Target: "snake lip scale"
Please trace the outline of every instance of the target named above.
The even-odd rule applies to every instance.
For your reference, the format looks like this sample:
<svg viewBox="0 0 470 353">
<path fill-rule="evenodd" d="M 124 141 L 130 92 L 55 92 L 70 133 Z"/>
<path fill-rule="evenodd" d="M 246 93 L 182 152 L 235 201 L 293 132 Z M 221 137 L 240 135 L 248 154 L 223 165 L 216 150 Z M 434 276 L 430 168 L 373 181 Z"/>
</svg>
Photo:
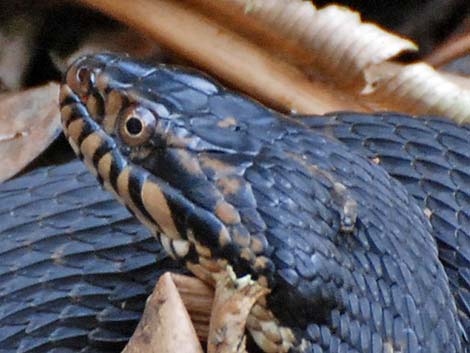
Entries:
<svg viewBox="0 0 470 353">
<path fill-rule="evenodd" d="M 354 153 L 337 140 L 316 132 L 304 124 L 276 113 L 245 97 L 232 93 L 199 73 L 179 68 L 150 65 L 112 54 L 99 54 L 78 59 L 68 70 L 61 88 L 61 112 L 65 135 L 77 154 L 97 177 L 160 241 L 169 254 L 180 261 L 197 276 L 208 282 L 212 282 L 212 273 L 223 270 L 230 265 L 238 276 L 248 274 L 272 291 L 254 306 L 246 326 L 257 343 L 265 352 L 303 351 L 308 352 L 463 352 L 461 326 L 447 276 L 441 263 L 428 219 L 404 187 L 371 161 Z"/>
</svg>

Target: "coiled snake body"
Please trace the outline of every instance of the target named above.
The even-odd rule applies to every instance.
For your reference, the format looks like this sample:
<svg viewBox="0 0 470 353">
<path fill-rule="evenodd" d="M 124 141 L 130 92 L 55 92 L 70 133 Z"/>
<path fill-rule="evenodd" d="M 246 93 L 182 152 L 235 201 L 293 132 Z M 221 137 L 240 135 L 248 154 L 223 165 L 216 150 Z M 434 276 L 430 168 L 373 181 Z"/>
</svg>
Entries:
<svg viewBox="0 0 470 353">
<path fill-rule="evenodd" d="M 439 120 L 416 121 L 400 116 L 371 117 L 348 114 L 321 118 L 304 118 L 300 124 L 222 88 L 198 74 L 165 67 L 152 67 L 110 54 L 82 58 L 69 69 L 61 94 L 62 114 L 65 132 L 75 150 L 98 177 L 161 241 L 166 250 L 197 275 L 210 282 L 211 271 L 223 270 L 228 263 L 239 276 L 249 273 L 272 292 L 258 304 L 248 322 L 248 328 L 258 344 L 267 351 L 288 349 L 315 352 L 462 352 L 465 348 L 465 329 L 468 325 L 466 252 L 461 245 L 469 238 L 465 223 L 468 218 L 468 164 L 462 163 L 469 155 L 455 148 L 455 155 L 440 153 L 451 151 L 449 144 L 458 144 L 457 136 L 463 135 L 463 145 L 468 142 L 468 131 Z M 424 136 L 435 127 L 446 127 L 452 138 L 432 141 Z M 399 140 L 409 132 L 420 142 L 405 144 Z M 408 189 L 389 176 L 380 165 L 405 182 Z M 431 167 L 436 169 L 436 177 L 448 176 L 449 180 L 433 180 Z M 354 151 L 367 149 L 372 161 Z M 454 163 L 458 167 L 445 170 L 444 163 Z M 433 236 L 438 238 L 441 263 Z M 426 208 L 424 213 L 410 193 Z M 328 136 L 341 138 L 349 147 Z M 436 150 L 424 148 L 435 144 Z M 425 214 L 431 218 L 432 228 Z"/>
</svg>

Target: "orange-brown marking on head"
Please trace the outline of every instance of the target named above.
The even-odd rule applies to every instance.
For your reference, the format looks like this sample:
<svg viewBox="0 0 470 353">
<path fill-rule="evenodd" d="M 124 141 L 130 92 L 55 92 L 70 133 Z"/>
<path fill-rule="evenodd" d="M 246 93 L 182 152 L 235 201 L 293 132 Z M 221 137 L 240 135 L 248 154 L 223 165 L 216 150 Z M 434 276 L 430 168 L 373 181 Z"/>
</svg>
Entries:
<svg viewBox="0 0 470 353">
<path fill-rule="evenodd" d="M 236 226 L 232 228 L 232 234 L 233 240 L 239 247 L 244 248 L 248 248 L 250 244 L 250 235 L 248 231 L 242 226 L 240 225 L 241 226 Z"/>
<path fill-rule="evenodd" d="M 235 194 L 239 192 L 241 187 L 241 182 L 239 178 L 237 177 L 226 177 L 218 180 L 217 181 L 217 185 L 224 195 L 228 195 Z"/>
<path fill-rule="evenodd" d="M 81 119 L 77 119 L 73 121 L 72 121 L 68 127 L 68 130 L 67 128 L 69 138 L 73 140 L 74 141 L 78 141 L 83 129 L 84 125 L 84 121 Z"/>
<path fill-rule="evenodd" d="M 198 160 L 190 153 L 182 149 L 178 149 L 176 152 L 178 155 L 178 160 L 182 167 L 189 173 L 196 176 L 204 176 L 204 174 L 201 169 Z"/>
<path fill-rule="evenodd" d="M 225 227 L 222 227 L 219 232 L 218 242 L 221 247 L 228 245 L 231 241 L 231 239 L 230 235 L 228 231 Z"/>
<path fill-rule="evenodd" d="M 94 95 L 90 95 L 86 103 L 86 107 L 91 117 L 93 117 L 95 120 L 100 117 L 103 113 L 104 108 L 103 103 L 101 99 Z"/>
<path fill-rule="evenodd" d="M 254 236 L 250 238 L 251 241 L 249 247 L 250 245 L 251 250 L 256 254 L 258 254 L 262 253 L 265 249 L 265 245 L 263 241 L 259 238 L 255 236 Z"/>
<path fill-rule="evenodd" d="M 181 237 L 173 220 L 172 212 L 169 207 L 165 196 L 161 189 L 154 183 L 150 181 L 146 181 L 143 185 L 141 193 L 141 197 L 144 207 L 165 235 L 166 235 L 171 239 L 180 239 Z"/>
<path fill-rule="evenodd" d="M 123 105 L 123 99 L 121 94 L 117 90 L 113 90 L 106 96 L 105 107 L 105 115 L 103 120 L 102 125 L 105 131 L 109 134 L 113 132 L 115 128 L 117 118 L 121 109 Z"/>
<path fill-rule="evenodd" d="M 101 137 L 97 132 L 94 132 L 86 137 L 83 141 L 80 147 L 81 151 L 85 157 L 85 158 L 90 159 L 92 158 L 96 150 L 102 145 L 103 141 Z"/>
<path fill-rule="evenodd" d="M 231 225 L 240 223 L 241 219 L 239 214 L 233 206 L 227 202 L 223 200 L 219 200 L 216 205 L 215 208 L 215 215 L 223 222 L 228 225 Z"/>
</svg>

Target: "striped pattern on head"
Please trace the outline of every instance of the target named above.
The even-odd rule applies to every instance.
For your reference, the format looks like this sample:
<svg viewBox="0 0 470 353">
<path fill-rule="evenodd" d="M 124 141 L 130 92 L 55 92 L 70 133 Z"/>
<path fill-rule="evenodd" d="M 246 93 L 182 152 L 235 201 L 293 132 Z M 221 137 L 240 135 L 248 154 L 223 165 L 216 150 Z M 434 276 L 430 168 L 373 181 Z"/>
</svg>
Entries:
<svg viewBox="0 0 470 353">
<path fill-rule="evenodd" d="M 190 114 L 177 105 L 178 91 L 171 86 L 184 79 L 186 84 L 197 86 L 201 99 L 218 91 L 219 87 L 208 80 L 163 66 L 153 67 L 114 55 L 102 54 L 79 58 L 69 69 L 63 81 L 60 97 L 62 121 L 65 134 L 76 153 L 96 176 L 105 188 L 109 190 L 157 236 L 169 253 L 190 263 L 200 263 L 202 259 L 231 259 L 231 264 L 238 273 L 251 273 L 257 276 L 270 271 L 272 267 L 270 262 L 263 254 L 268 244 L 263 233 L 251 234 L 246 228 L 237 209 L 227 200 L 235 194 L 241 194 L 255 211 L 256 206 L 250 186 L 240 175 L 245 164 L 231 165 L 213 158 L 214 151 L 219 155 L 229 155 L 240 149 L 252 149 L 254 145 L 246 144 L 235 149 L 223 142 L 214 144 L 195 133 Z M 232 132 L 236 119 L 232 117 L 217 122 L 217 128 Z M 197 90 L 184 96 L 190 108 Z M 207 170 L 218 177 L 217 182 L 208 179 Z M 235 136 L 232 141 L 238 142 L 239 138 Z M 165 95 L 160 92 L 171 92 Z"/>
</svg>

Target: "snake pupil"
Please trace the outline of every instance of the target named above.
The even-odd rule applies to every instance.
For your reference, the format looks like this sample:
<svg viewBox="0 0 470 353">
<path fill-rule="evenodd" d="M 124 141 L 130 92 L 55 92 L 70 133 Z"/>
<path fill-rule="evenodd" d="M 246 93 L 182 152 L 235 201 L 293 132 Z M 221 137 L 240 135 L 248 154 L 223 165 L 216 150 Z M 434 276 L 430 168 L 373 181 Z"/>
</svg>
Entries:
<svg viewBox="0 0 470 353">
<path fill-rule="evenodd" d="M 142 123 L 138 118 L 132 117 L 128 119 L 126 123 L 126 128 L 130 135 L 137 135 L 141 132 L 143 128 Z"/>
</svg>

